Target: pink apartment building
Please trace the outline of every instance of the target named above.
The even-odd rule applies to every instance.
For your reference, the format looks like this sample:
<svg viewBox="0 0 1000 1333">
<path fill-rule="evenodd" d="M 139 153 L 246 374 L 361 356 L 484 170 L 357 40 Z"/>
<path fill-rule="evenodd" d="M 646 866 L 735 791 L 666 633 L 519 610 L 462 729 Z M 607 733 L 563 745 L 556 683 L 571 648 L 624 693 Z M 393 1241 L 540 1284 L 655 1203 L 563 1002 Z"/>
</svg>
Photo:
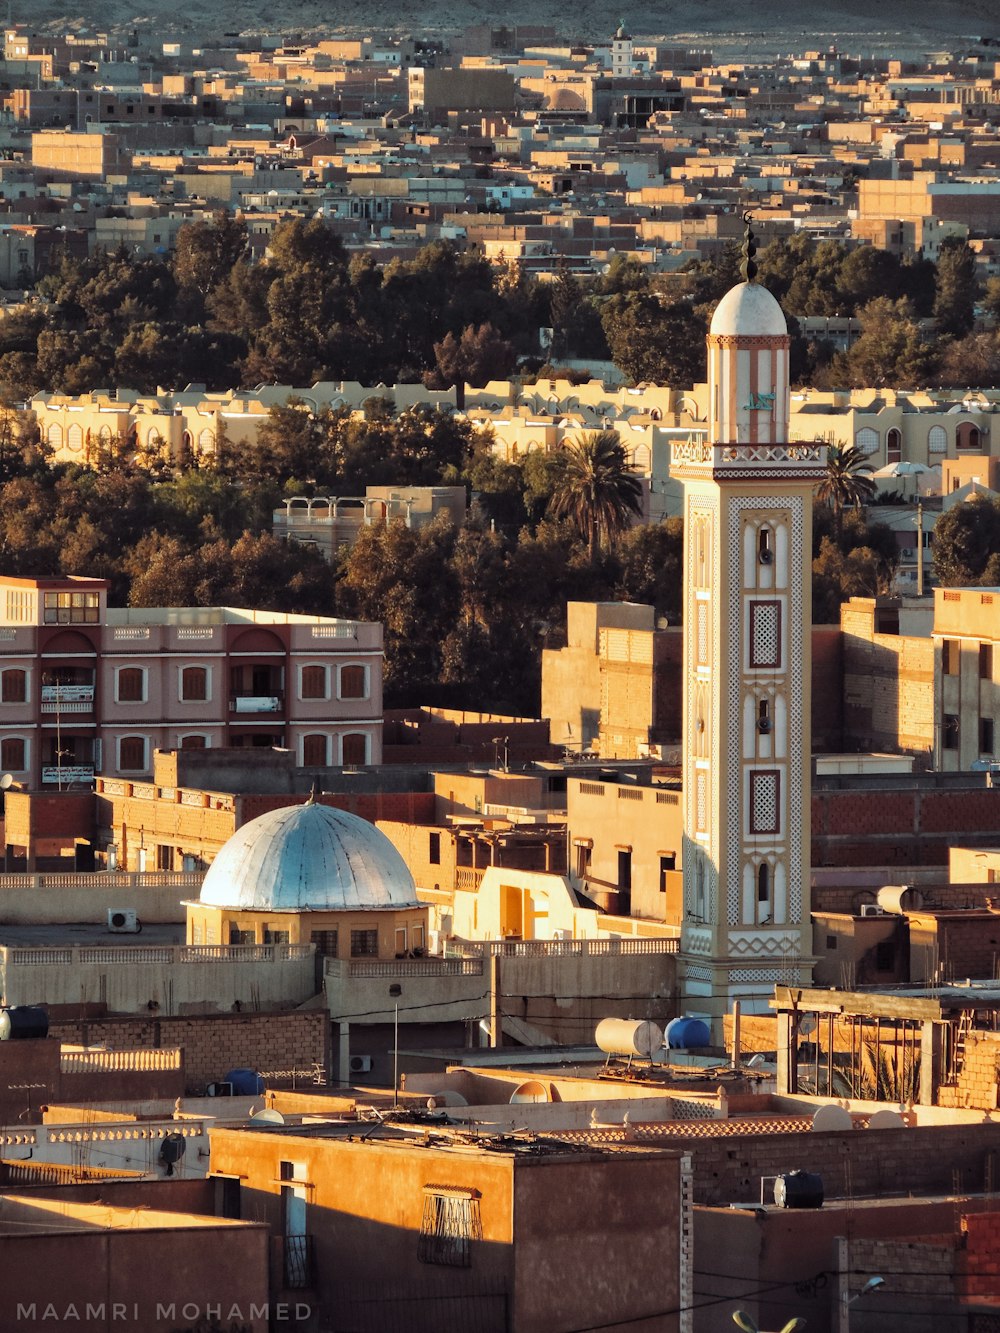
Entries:
<svg viewBox="0 0 1000 1333">
<path fill-rule="evenodd" d="M 28 787 L 53 790 L 91 781 L 95 772 L 132 777 L 151 774 L 153 749 L 228 747 L 286 747 L 306 766 L 360 765 L 380 762 L 382 714 L 382 630 L 379 624 L 227 607 L 124 609 L 107 607 L 107 580 L 74 576 L 0 577 L 0 765 Z"/>
</svg>

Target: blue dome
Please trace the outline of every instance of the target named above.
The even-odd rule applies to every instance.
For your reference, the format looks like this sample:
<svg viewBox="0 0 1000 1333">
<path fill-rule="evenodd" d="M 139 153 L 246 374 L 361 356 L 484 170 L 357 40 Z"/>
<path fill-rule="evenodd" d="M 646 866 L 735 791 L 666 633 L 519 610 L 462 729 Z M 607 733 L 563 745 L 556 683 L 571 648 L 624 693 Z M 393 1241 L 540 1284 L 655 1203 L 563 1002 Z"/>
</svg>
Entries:
<svg viewBox="0 0 1000 1333">
<path fill-rule="evenodd" d="M 390 840 L 372 824 L 357 815 L 312 802 L 271 811 L 244 825 L 225 843 L 206 874 L 199 899 L 203 905 L 253 911 L 307 912 L 312 911 L 393 910 L 419 907 L 413 876 Z"/>
</svg>

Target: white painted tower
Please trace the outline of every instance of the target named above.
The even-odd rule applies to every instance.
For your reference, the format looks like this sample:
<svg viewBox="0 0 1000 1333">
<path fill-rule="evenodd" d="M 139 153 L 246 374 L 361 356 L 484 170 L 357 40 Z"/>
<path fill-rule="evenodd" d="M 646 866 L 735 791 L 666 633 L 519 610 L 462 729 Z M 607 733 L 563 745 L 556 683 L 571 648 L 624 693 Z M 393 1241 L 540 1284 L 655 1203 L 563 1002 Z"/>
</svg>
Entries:
<svg viewBox="0 0 1000 1333">
<path fill-rule="evenodd" d="M 748 223 L 744 249 L 744 281 L 729 291 L 716 308 L 707 342 L 710 407 L 708 439 L 674 443 L 671 470 L 685 485 L 683 779 L 684 794 L 683 919 L 678 975 L 687 1008 L 719 1017 L 740 997 L 745 1009 L 764 1008 L 776 982 L 808 985 L 811 979 L 810 856 L 811 517 L 813 492 L 825 472 L 824 446 L 788 443 L 790 338 L 776 298 L 755 282 L 754 239 Z"/>
</svg>

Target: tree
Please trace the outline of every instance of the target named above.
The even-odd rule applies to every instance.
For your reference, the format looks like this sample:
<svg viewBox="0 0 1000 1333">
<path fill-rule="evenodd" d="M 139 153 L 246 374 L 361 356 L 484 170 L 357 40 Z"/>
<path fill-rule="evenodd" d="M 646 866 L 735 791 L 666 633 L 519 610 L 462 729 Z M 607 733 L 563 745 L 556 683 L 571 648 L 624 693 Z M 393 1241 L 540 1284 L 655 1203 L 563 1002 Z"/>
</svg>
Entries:
<svg viewBox="0 0 1000 1333">
<path fill-rule="evenodd" d="M 887 384 L 915 384 L 927 375 L 931 358 L 929 349 L 924 345 L 909 302 L 904 298 L 894 301 L 887 297 L 879 297 L 867 304 L 858 314 L 861 330 L 860 336 L 845 357 L 837 359 L 838 365 L 846 371 L 854 385 L 862 387 L 880 387 Z"/>
<path fill-rule="evenodd" d="M 942 243 L 939 250 L 933 316 L 939 334 L 961 337 L 970 332 L 975 322 L 975 307 L 979 286 L 974 253 L 966 242 L 956 237 L 948 237 Z"/>
<path fill-rule="evenodd" d="M 651 604 L 674 625 L 680 622 L 682 605 L 681 592 L 683 577 L 683 520 L 677 516 L 658 524 L 646 524 L 634 527 L 621 536 L 615 552 L 621 571 L 615 593 L 620 600 Z"/>
<path fill-rule="evenodd" d="M 943 586 L 961 586 L 979 583 L 986 571 L 993 554 L 1000 550 L 1000 503 L 991 497 L 973 495 L 965 502 L 954 505 L 940 516 L 934 528 L 933 556 L 936 580 Z"/>
<path fill-rule="evenodd" d="M 833 513 L 835 530 L 838 540 L 842 531 L 844 510 L 851 507 L 860 508 L 874 497 L 876 485 L 871 476 L 872 469 L 865 456 L 855 445 L 842 447 L 829 446 L 827 456 L 827 470 L 817 490 L 817 498 L 828 505 Z"/>
<path fill-rule="evenodd" d="M 631 516 L 641 516 L 641 483 L 628 469 L 624 448 L 616 431 L 599 431 L 585 434 L 576 441 L 565 446 L 566 466 L 550 504 L 550 512 L 557 518 L 569 518 L 586 542 L 591 562 L 595 559 L 599 547 L 606 549 L 628 527 Z"/>
<path fill-rule="evenodd" d="M 466 382 L 479 387 L 494 379 L 506 379 L 514 368 L 516 357 L 512 343 L 502 337 L 490 322 L 477 327 L 470 325 L 463 329 L 458 339 L 449 331 L 441 341 L 433 344 L 435 369 L 424 374 L 424 381 L 427 386 L 436 389 L 456 388 L 456 401 L 459 408 L 464 407 L 464 394 Z"/>
<path fill-rule="evenodd" d="M 995 330 L 970 334 L 956 341 L 948 342 L 941 350 L 934 380 L 936 384 L 946 387 L 990 387 L 1000 383 L 1000 334 Z"/>
<path fill-rule="evenodd" d="M 602 308 L 602 324 L 614 362 L 632 381 L 687 386 L 703 379 L 705 374 L 705 323 L 686 301 L 666 305 L 648 291 L 611 297 Z"/>
<path fill-rule="evenodd" d="M 890 589 L 893 570 L 871 547 L 857 546 L 846 552 L 828 536 L 821 539 L 819 555 L 813 560 L 813 621 L 818 624 L 839 623 L 841 604 L 853 596 L 874 597 Z"/>
<path fill-rule="evenodd" d="M 195 292 L 203 303 L 212 291 L 227 279 L 234 265 L 246 255 L 248 243 L 248 229 L 245 221 L 234 217 L 225 210 L 218 210 L 210 222 L 200 221 L 185 224 L 178 230 L 172 262 L 174 276 L 182 292 Z"/>
</svg>

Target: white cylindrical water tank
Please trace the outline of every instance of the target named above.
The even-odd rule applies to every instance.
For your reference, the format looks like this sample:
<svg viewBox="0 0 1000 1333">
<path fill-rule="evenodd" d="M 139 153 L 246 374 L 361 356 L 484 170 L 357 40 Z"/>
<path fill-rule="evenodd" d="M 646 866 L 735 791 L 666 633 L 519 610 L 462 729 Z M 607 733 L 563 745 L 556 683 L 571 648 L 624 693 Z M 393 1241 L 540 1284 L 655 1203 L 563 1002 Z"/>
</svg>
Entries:
<svg viewBox="0 0 1000 1333">
<path fill-rule="evenodd" d="M 879 907 L 888 914 L 901 915 L 909 911 L 919 911 L 923 906 L 923 895 L 918 889 L 907 885 L 886 885 L 879 889 L 877 895 L 877 902 Z"/>
<path fill-rule="evenodd" d="M 605 1053 L 629 1056 L 636 1055 L 651 1059 L 654 1052 L 663 1047 L 663 1033 L 659 1026 L 651 1021 L 607 1018 L 600 1021 L 595 1031 L 595 1043 Z"/>
</svg>

